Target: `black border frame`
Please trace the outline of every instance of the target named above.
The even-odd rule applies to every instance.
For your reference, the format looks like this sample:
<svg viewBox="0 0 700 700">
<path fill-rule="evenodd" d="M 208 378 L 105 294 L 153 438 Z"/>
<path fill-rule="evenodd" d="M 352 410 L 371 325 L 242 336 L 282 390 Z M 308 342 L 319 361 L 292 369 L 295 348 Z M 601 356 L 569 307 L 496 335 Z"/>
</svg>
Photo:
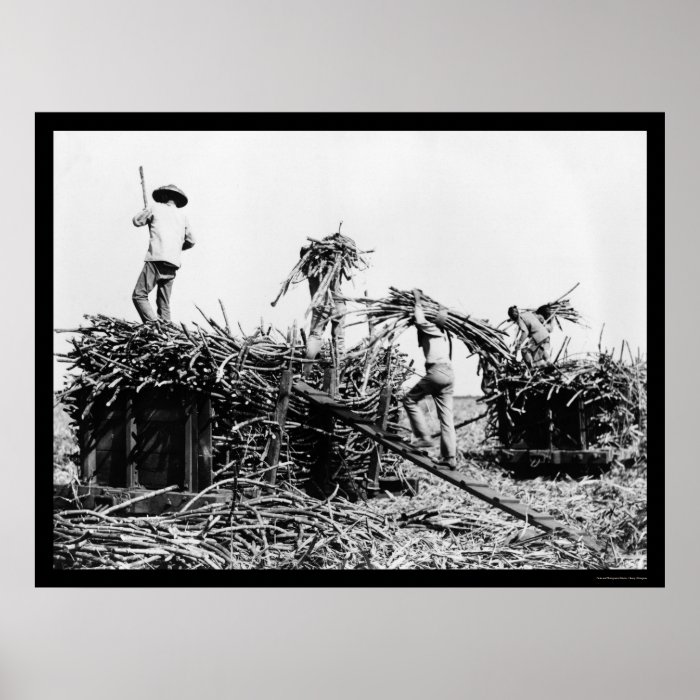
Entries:
<svg viewBox="0 0 700 700">
<path fill-rule="evenodd" d="M 456 570 L 396 571 L 374 570 L 341 571 L 337 570 L 299 571 L 266 570 L 248 571 L 130 571 L 54 570 L 52 561 L 53 503 L 52 470 L 45 468 L 53 459 L 53 216 L 54 131 L 136 131 L 366 130 L 543 131 L 645 131 L 647 135 L 647 290 L 654 289 L 653 297 L 647 292 L 647 316 L 664 319 L 665 119 L 664 112 L 531 112 L 465 113 L 385 112 L 327 113 L 323 112 L 157 113 L 63 113 L 35 113 L 35 244 L 44 255 L 35 259 L 35 422 L 36 440 L 35 483 L 35 587 L 139 587 L 143 586 L 176 587 L 477 587 L 665 587 L 665 487 L 663 466 L 664 454 L 664 339 L 661 333 L 649 338 L 647 354 L 649 360 L 648 391 L 649 462 L 655 467 L 648 471 L 648 538 L 647 569 L 639 571 L 597 570 Z"/>
</svg>

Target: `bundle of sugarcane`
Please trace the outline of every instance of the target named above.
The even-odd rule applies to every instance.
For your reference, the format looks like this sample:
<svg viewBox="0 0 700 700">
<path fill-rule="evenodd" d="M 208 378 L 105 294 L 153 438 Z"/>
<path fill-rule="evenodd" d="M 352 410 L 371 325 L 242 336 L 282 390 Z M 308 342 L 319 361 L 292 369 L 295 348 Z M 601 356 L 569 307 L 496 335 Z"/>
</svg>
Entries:
<svg viewBox="0 0 700 700">
<path fill-rule="evenodd" d="M 525 310 L 535 313 L 542 317 L 546 324 L 555 321 L 561 330 L 560 320 L 565 320 L 578 325 L 585 326 L 584 318 L 571 304 L 568 295 L 576 289 L 580 283 L 576 283 L 571 289 L 555 300 L 541 305 L 536 308 L 529 308 Z"/>
<path fill-rule="evenodd" d="M 560 318 L 578 325 L 585 326 L 584 318 L 571 304 L 569 299 L 560 299 L 555 301 L 542 305 L 536 309 L 526 309 L 536 313 L 542 317 L 546 323 L 551 321 L 555 321 L 561 330 Z"/>
<path fill-rule="evenodd" d="M 211 329 L 179 327 L 168 324 L 137 324 L 105 316 L 89 316 L 90 325 L 73 330 L 72 351 L 59 355 L 59 360 L 70 363 L 72 372 L 65 388 L 59 395 L 71 417 L 79 424 L 89 421 L 91 414 L 128 397 L 136 400 L 155 392 L 185 403 L 195 394 L 211 397 L 213 414 L 214 479 L 224 479 L 236 473 L 253 475 L 266 467 L 264 462 L 269 443 L 276 435 L 276 422 L 272 419 L 283 369 L 289 368 L 298 375 L 305 360 L 305 343 L 292 332 L 285 335 L 270 327 L 260 327 L 251 335 L 233 335 L 226 319 L 223 326 L 205 315 Z M 351 356 L 340 366 L 339 400 L 366 417 L 378 418 L 380 392 L 387 380 L 386 353 L 378 355 Z M 287 416 L 286 437 L 282 459 L 287 466 L 278 472 L 278 478 L 305 480 L 318 451 L 319 430 L 310 416 L 309 405 L 300 397 L 292 392 Z M 338 426 L 332 437 L 337 452 L 335 468 L 344 477 L 360 480 L 369 463 L 371 451 L 367 441 Z M 397 391 L 407 375 L 405 356 L 395 353 L 391 356 L 389 383 L 394 387 L 393 414 L 398 412 Z M 308 381 L 320 388 L 324 372 L 315 365 Z M 370 377 L 362 392 L 359 381 L 366 373 Z"/>
<path fill-rule="evenodd" d="M 264 495 L 239 501 L 234 492 L 230 502 L 195 507 L 196 499 L 179 511 L 158 516 L 136 517 L 119 517 L 117 505 L 103 511 L 79 510 L 62 511 L 54 514 L 54 567 L 88 569 L 255 569 L 366 568 L 366 554 L 375 543 L 389 537 L 382 517 L 338 497 L 319 502 L 288 484 L 273 487 L 261 481 L 242 478 L 237 481 L 240 488 L 254 489 Z"/>
<path fill-rule="evenodd" d="M 302 249 L 300 259 L 282 284 L 279 294 L 271 304 L 274 307 L 282 296 L 287 293 L 291 285 L 297 284 L 307 279 L 313 280 L 315 289 L 308 310 L 332 306 L 334 293 L 339 293 L 342 280 L 350 280 L 354 270 L 363 271 L 369 267 L 369 262 L 365 256 L 373 251 L 360 251 L 354 241 L 338 232 L 319 240 L 307 237 L 310 244 Z"/>
<path fill-rule="evenodd" d="M 444 307 L 435 300 L 421 292 L 421 303 L 427 320 L 433 322 L 441 312 L 445 318 L 443 328 L 464 344 L 471 353 L 478 353 L 488 362 L 496 364 L 504 360 L 510 361 L 512 356 L 504 340 L 507 334 L 494 328 L 485 320 L 481 320 L 453 309 Z M 378 299 L 358 298 L 353 301 L 364 304 L 365 308 L 350 313 L 359 314 L 373 325 L 372 343 L 392 342 L 413 324 L 415 300 L 412 292 L 391 287 L 388 297 Z"/>
<path fill-rule="evenodd" d="M 555 368 L 537 368 L 531 374 L 523 374 L 522 368 L 512 364 L 500 368 L 496 390 L 484 400 L 490 405 L 488 438 L 503 434 L 503 421 L 507 422 L 507 430 L 516 437 L 538 436 L 537 424 L 549 422 L 547 411 L 552 411 L 554 430 L 568 447 L 578 443 L 579 417 L 575 415 L 576 401 L 584 412 L 588 445 L 620 448 L 639 445 L 645 432 L 647 397 L 646 392 L 647 370 L 646 360 L 633 356 L 627 345 L 629 360 L 624 357 L 624 341 L 618 359 L 610 352 L 600 351 L 582 358 L 567 358 Z M 527 443 L 531 449 L 546 446 Z"/>
</svg>

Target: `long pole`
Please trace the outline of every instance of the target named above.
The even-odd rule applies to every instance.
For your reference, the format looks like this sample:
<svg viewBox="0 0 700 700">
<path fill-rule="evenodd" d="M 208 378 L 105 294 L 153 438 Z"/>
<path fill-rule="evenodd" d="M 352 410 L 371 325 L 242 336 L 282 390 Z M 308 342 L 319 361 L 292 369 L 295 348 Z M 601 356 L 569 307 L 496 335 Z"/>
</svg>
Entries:
<svg viewBox="0 0 700 700">
<path fill-rule="evenodd" d="M 139 166 L 140 179 L 141 183 L 143 197 L 144 203 L 144 208 L 148 208 L 148 200 L 145 183 L 143 170 L 143 166 Z"/>
</svg>

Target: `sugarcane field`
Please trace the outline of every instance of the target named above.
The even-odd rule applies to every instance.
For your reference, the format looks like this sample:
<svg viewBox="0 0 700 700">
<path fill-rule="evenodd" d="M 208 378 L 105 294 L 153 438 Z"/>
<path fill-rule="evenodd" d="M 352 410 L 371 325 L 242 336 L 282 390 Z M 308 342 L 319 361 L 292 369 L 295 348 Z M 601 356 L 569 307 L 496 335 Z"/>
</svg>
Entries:
<svg viewBox="0 0 700 700">
<path fill-rule="evenodd" d="M 493 187 L 512 208 L 476 187 L 469 206 L 485 201 L 483 217 L 505 217 L 490 233 L 451 218 L 462 206 L 463 190 L 434 175 L 448 195 L 418 180 L 426 201 L 409 195 L 413 175 L 387 162 L 380 204 L 363 183 L 362 167 L 332 175 L 318 196 L 320 216 L 297 194 L 280 195 L 280 187 L 294 188 L 290 157 L 280 158 L 279 171 L 256 173 L 265 151 L 242 161 L 260 190 L 246 206 L 244 177 L 207 202 L 205 189 L 164 183 L 168 175 L 150 165 L 124 165 L 122 214 L 106 217 L 122 252 L 94 272 L 97 286 L 66 292 L 65 313 L 54 315 L 53 569 L 58 570 L 163 571 L 186 570 L 402 570 L 461 570 L 638 571 L 647 569 L 647 364 L 642 306 L 645 291 L 634 266 L 635 244 L 621 243 L 599 264 L 598 222 L 606 215 L 620 227 L 613 195 L 596 214 L 571 225 L 584 195 L 546 199 L 544 186 L 573 187 L 556 172 L 544 175 L 539 209 L 521 204 L 537 189 L 528 178 L 535 146 L 523 146 L 522 163 L 494 134 L 492 148 L 514 170 L 506 175 L 481 154 L 473 167 L 493 167 Z M 322 159 L 323 148 L 356 153 L 365 142 L 328 135 L 300 143 Z M 396 147 L 432 163 L 434 145 L 405 136 Z M 412 218 L 435 222 L 440 246 L 404 229 Z M 221 230 L 215 251 L 197 218 L 208 206 L 217 213 L 205 221 Z M 243 218 L 228 233 L 224 221 L 236 207 L 243 208 L 251 229 L 236 240 Z M 563 240 L 576 224 L 583 232 L 558 246 L 537 242 L 537 234 Z M 597 167 L 589 167 L 585 187 L 605 192 Z M 477 135 L 464 144 L 448 133 L 446 143 L 479 154 Z M 594 162 L 607 157 L 584 141 L 573 145 Z M 317 181 L 316 160 L 302 165 L 299 180 Z M 522 218 L 533 227 L 532 240 L 509 224 Z M 218 142 L 244 150 L 244 136 Z M 413 214 L 391 212 L 393 197 Z M 153 160 L 168 157 L 165 147 L 147 152 Z M 60 214 L 66 227 L 72 220 L 72 203 Z M 629 241 L 642 230 L 631 215 Z M 76 279 L 65 253 L 65 280 Z M 309 135 L 280 139 L 281 149 Z M 386 208 L 375 228 L 366 218 Z M 444 168 L 466 169 L 467 156 Z M 390 146 L 371 141 L 372 155 Z M 381 175 L 368 175 L 374 188 Z"/>
</svg>

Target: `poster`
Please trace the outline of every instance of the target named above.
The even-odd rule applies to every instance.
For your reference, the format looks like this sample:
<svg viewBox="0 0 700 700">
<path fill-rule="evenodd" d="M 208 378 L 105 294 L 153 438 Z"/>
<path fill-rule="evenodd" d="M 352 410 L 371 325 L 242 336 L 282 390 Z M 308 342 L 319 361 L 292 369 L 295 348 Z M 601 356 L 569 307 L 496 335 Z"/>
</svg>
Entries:
<svg viewBox="0 0 700 700">
<path fill-rule="evenodd" d="M 54 483 L 37 472 L 37 584 L 42 585 L 568 586 L 663 585 L 663 479 L 658 472 L 647 473 L 647 450 L 662 450 L 661 434 L 647 444 L 648 429 L 654 430 L 654 366 L 647 381 L 647 359 L 662 352 L 647 342 L 648 263 L 663 242 L 647 233 L 663 219 L 663 116 L 659 114 L 434 114 L 37 114 L 37 183 L 53 195 L 53 208 L 38 207 L 39 230 L 53 230 L 52 267 L 53 319 L 38 317 L 38 333 L 54 334 L 50 380 L 54 401 Z M 350 241 L 346 274 L 331 282 L 334 257 L 311 250 L 321 241 Z M 436 334 L 421 335 L 414 307 L 424 308 L 429 325 L 444 313 Z M 171 220 L 188 243 L 166 252 Z"/>
</svg>

